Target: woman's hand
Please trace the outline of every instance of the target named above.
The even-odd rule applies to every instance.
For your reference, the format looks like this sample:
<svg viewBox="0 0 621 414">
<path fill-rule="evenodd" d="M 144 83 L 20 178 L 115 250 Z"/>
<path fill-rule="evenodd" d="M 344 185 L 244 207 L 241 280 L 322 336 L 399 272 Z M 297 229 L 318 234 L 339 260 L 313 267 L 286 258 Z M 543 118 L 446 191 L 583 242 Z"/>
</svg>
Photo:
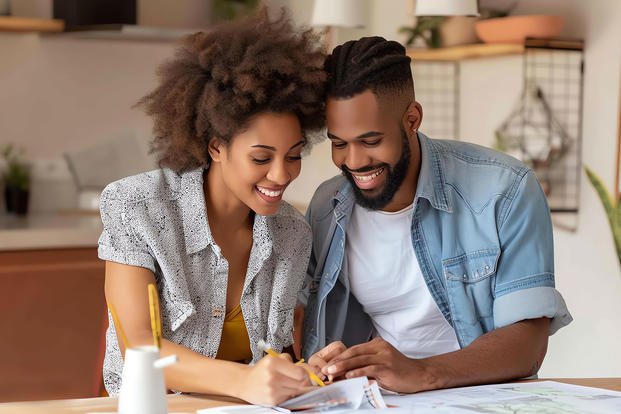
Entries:
<svg viewBox="0 0 621 414">
<path fill-rule="evenodd" d="M 302 366 L 293 364 L 289 355 L 285 354 L 281 354 L 278 358 L 267 355 L 256 364 L 252 366 L 247 366 L 247 374 L 242 381 L 238 397 L 253 404 L 273 406 L 303 393 L 312 388 L 307 372 Z"/>
</svg>

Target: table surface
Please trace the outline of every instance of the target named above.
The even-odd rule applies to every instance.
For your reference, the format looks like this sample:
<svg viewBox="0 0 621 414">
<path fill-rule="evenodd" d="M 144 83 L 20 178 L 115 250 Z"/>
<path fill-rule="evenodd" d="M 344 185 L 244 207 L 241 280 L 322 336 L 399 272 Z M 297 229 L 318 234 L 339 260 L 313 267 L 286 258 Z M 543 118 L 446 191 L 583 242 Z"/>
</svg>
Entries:
<svg viewBox="0 0 621 414">
<path fill-rule="evenodd" d="M 116 411 L 117 399 L 109 397 L 96 398 L 31 402 L 0 403 L 0 414 L 19 413 L 38 414 L 100 413 L 112 413 Z M 244 402 L 232 398 L 184 394 L 182 395 L 168 395 L 169 413 L 194 413 L 199 409 L 219 406 L 240 404 Z M 551 380 L 572 384 L 601 388 L 621 392 L 621 378 L 565 378 Z"/>
</svg>

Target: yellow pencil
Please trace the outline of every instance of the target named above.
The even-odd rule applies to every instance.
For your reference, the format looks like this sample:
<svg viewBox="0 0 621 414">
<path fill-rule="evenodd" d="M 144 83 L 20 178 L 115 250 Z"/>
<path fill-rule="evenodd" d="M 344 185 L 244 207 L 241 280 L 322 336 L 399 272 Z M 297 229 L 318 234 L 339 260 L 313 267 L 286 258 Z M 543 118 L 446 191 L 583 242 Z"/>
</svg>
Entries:
<svg viewBox="0 0 621 414">
<path fill-rule="evenodd" d="M 149 303 L 150 309 L 151 327 L 154 341 L 154 345 L 159 349 L 161 346 L 162 333 L 160 312 L 159 303 L 158 293 L 156 288 L 154 284 L 148 284 Z"/>
<path fill-rule="evenodd" d="M 258 344 L 261 349 L 269 355 L 275 357 L 279 357 L 279 353 L 275 351 L 263 340 L 258 340 Z M 309 369 L 306 369 L 309 378 L 319 386 L 323 387 L 325 384 L 316 374 Z M 301 361 L 296 362 L 296 366 L 304 362 L 304 359 L 299 360 Z"/>
<path fill-rule="evenodd" d="M 115 309 L 112 303 L 108 303 L 108 309 L 111 313 L 117 334 L 117 337 L 120 338 L 124 348 L 126 349 L 130 347 L 126 336 L 125 335 L 124 331 L 116 313 Z"/>
</svg>

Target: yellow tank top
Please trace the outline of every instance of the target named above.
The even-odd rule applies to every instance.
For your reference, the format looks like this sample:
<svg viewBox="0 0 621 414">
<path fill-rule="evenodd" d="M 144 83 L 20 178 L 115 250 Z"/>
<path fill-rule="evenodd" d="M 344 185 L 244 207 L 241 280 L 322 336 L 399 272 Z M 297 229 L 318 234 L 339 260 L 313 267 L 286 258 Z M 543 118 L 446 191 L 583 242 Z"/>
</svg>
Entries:
<svg viewBox="0 0 621 414">
<path fill-rule="evenodd" d="M 223 326 L 219 348 L 216 357 L 218 359 L 233 361 L 245 362 L 252 359 L 252 353 L 250 349 L 250 343 L 240 304 L 226 314 Z"/>
</svg>

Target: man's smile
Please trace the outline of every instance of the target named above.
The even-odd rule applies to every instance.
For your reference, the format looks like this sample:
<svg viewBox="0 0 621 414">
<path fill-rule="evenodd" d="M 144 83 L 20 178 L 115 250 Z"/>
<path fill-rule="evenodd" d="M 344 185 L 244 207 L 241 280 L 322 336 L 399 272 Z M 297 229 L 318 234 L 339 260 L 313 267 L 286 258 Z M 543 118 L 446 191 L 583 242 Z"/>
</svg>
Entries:
<svg viewBox="0 0 621 414">
<path fill-rule="evenodd" d="M 369 190 L 374 188 L 381 183 L 381 178 L 385 170 L 385 166 L 378 169 L 364 174 L 350 172 L 357 187 L 364 190 Z"/>
</svg>

